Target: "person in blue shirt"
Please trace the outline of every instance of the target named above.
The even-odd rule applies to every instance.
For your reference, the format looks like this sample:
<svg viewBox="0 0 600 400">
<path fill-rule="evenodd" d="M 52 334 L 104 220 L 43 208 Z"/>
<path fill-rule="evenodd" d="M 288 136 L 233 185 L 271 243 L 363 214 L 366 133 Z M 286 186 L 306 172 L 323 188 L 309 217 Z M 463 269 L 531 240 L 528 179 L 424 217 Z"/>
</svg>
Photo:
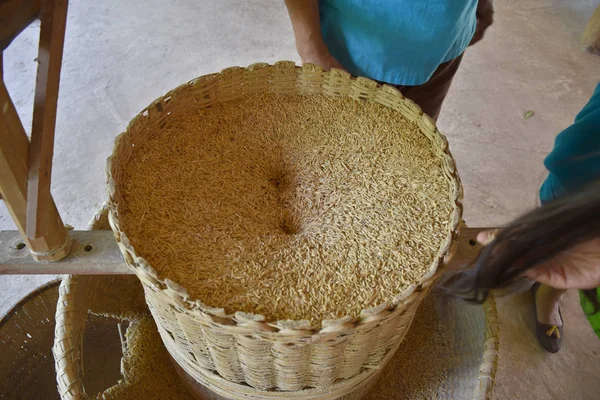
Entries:
<svg viewBox="0 0 600 400">
<path fill-rule="evenodd" d="M 493 6 L 490 0 L 285 0 L 294 31 L 297 49 L 302 61 L 321 65 L 327 69 L 336 68 L 344 69 L 354 75 L 363 76 L 398 87 L 404 95 L 419 104 L 424 112 L 437 120 L 442 104 L 467 47 L 479 41 L 493 21 Z M 548 210 L 550 204 L 581 189 L 586 183 L 600 175 L 600 89 L 597 88 L 591 100 L 576 118 L 573 125 L 558 135 L 554 149 L 544 162 L 550 173 L 540 192 L 540 199 L 546 205 L 540 210 Z M 551 353 L 559 350 L 562 339 L 563 323 L 559 308 L 561 294 L 571 283 L 552 286 L 541 277 L 533 288 L 536 307 L 536 332 L 540 344 Z M 486 275 L 496 271 L 488 269 L 485 257 L 478 261 L 479 268 L 474 272 Z M 586 297 L 582 296 L 582 303 L 588 312 L 591 305 L 585 302 Z M 559 239 L 541 237 L 549 243 Z M 508 250 L 506 258 L 517 253 Z M 529 274 L 536 270 L 531 264 Z M 500 267 L 510 268 L 506 262 Z"/>
<path fill-rule="evenodd" d="M 543 162 L 549 173 L 540 190 L 541 207 L 514 221 L 498 233 L 482 232 L 477 240 L 487 245 L 476 261 L 474 270 L 453 274 L 443 286 L 462 297 L 477 301 L 483 301 L 490 289 L 510 287 L 522 277 L 538 282 L 532 287 L 536 312 L 536 335 L 543 348 L 554 353 L 560 349 L 563 337 L 563 320 L 560 311 L 560 298 L 566 289 L 581 289 L 580 298 L 582 307 L 596 334 L 600 336 L 600 84 L 598 84 L 590 100 L 575 118 L 574 123 L 556 137 L 554 148 Z"/>
<path fill-rule="evenodd" d="M 424 112 L 436 120 L 454 76 L 461 62 L 465 49 L 482 38 L 485 31 L 493 22 L 493 0 L 285 0 L 293 27 L 297 49 L 303 63 L 313 63 L 321 65 L 327 69 L 334 67 L 346 70 L 356 76 L 362 76 L 398 87 L 404 95 L 419 104 Z"/>
</svg>

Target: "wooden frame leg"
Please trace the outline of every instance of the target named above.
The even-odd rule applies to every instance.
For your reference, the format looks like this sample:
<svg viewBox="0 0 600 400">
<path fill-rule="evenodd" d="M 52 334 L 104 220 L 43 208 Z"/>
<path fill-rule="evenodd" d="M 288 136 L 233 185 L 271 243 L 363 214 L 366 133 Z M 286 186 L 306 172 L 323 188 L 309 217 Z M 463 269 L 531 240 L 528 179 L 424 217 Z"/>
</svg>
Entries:
<svg viewBox="0 0 600 400">
<path fill-rule="evenodd" d="M 600 55 L 600 5 L 598 5 L 596 9 L 591 18 L 587 24 L 581 37 L 580 42 L 581 47 L 586 51 L 596 54 Z"/>
<path fill-rule="evenodd" d="M 52 163 L 58 92 L 62 59 L 68 0 L 43 0 L 38 4 L 41 8 L 39 12 L 41 22 L 37 77 L 34 104 L 31 144 L 3 81 L 3 75 L 0 71 L 0 196 L 6 203 L 11 214 L 34 258 L 39 261 L 54 261 L 63 258 L 68 254 L 71 244 L 70 237 L 60 217 L 50 192 Z M 19 14 L 22 10 L 17 7 L 26 5 L 10 2 L 14 7 L 4 9 L 3 19 Z M 8 33 L 7 42 L 30 22 L 30 15 Z M 37 12 L 36 3 L 28 2 L 35 5 L 32 16 Z M 2 68 L 2 60 L 0 52 L 0 68 Z"/>
<path fill-rule="evenodd" d="M 67 0 L 47 0 L 42 2 L 37 76 L 35 92 L 29 161 L 27 196 L 27 210 L 26 233 L 29 238 L 35 238 L 47 236 L 52 234 L 50 223 L 51 195 L 50 191 L 57 104 L 67 12 Z"/>
<path fill-rule="evenodd" d="M 59 215 L 52 197 L 48 206 L 48 215 L 51 234 L 40 237 L 29 238 L 26 234 L 27 196 L 27 180 L 29 169 L 29 159 L 30 143 L 13 103 L 3 82 L 0 79 L 0 195 L 5 202 L 14 221 L 30 249 L 35 259 L 39 261 L 53 261 L 63 258 L 68 253 L 70 245 L 69 235 Z"/>
</svg>

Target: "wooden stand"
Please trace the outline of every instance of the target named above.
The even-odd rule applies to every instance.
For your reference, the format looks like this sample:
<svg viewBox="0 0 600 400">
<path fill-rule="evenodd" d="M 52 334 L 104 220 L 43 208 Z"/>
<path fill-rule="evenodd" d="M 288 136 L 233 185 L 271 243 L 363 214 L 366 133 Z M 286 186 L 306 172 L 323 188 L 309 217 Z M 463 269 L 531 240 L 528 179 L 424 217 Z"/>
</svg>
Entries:
<svg viewBox="0 0 600 400">
<path fill-rule="evenodd" d="M 39 16 L 41 22 L 37 77 L 34 106 L 31 144 L 4 83 L 3 74 L 0 74 L 0 181 L 0 193 L 34 258 L 39 261 L 54 261 L 64 258 L 70 250 L 70 238 L 57 210 L 50 192 L 52 161 L 56 112 L 67 8 L 67 0 L 47 0 L 41 1 L 7 0 L 0 5 L 0 41 L 3 51 L 21 31 Z"/>
<path fill-rule="evenodd" d="M 599 4 L 591 18 L 587 24 L 581 37 L 580 42 L 581 47 L 586 51 L 596 54 L 600 54 L 600 6 Z"/>
</svg>

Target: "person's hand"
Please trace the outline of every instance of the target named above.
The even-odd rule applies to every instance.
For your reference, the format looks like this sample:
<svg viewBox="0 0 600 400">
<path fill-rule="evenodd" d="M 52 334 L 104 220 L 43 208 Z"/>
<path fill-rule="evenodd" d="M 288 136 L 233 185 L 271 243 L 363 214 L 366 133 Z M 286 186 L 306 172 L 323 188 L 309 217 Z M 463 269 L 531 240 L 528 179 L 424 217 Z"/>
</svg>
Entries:
<svg viewBox="0 0 600 400">
<path fill-rule="evenodd" d="M 319 9 L 319 0 L 285 0 L 292 24 L 296 41 L 296 48 L 301 59 L 302 63 L 311 63 L 322 66 L 326 71 L 332 68 L 345 69 L 330 53 L 322 36 L 320 24 Z"/>
<path fill-rule="evenodd" d="M 591 289 L 600 287 L 600 238 L 596 238 L 574 246 L 568 250 L 561 253 L 551 259 L 528 270 L 524 273 L 524 277 L 530 279 L 557 289 Z M 482 245 L 488 245 L 495 235 L 495 231 L 485 231 L 479 233 L 477 239 Z"/>
<path fill-rule="evenodd" d="M 591 289 L 600 287 L 600 237 L 577 245 L 566 251 L 561 253 L 552 259 L 527 271 L 524 275 L 528 278 L 547 285 L 557 289 Z"/>
<path fill-rule="evenodd" d="M 319 54 L 308 54 L 301 57 L 303 63 L 311 63 L 315 64 L 320 65 L 327 71 L 333 68 L 344 70 L 346 69 L 328 52 L 323 52 Z"/>
</svg>

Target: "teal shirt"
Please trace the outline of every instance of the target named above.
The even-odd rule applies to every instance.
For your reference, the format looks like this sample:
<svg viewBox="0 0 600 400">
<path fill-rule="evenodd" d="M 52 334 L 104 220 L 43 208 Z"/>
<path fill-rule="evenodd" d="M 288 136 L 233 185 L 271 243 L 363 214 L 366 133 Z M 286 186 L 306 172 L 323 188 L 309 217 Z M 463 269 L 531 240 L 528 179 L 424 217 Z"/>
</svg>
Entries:
<svg viewBox="0 0 600 400">
<path fill-rule="evenodd" d="M 549 173 L 540 190 L 540 199 L 544 204 L 564 194 L 577 189 L 588 183 L 600 178 L 600 83 L 596 88 L 591 99 L 576 117 L 574 123 L 557 136 L 553 150 L 546 158 L 544 163 Z M 593 305 L 580 291 L 580 301 L 583 309 L 596 334 L 600 337 L 600 312 L 593 314 Z M 600 287 L 596 292 L 600 297 Z"/>
<path fill-rule="evenodd" d="M 544 161 L 544 165 L 548 169 L 549 173 L 540 190 L 540 200 L 545 203 L 554 199 L 564 193 L 579 189 L 584 185 L 600 177 L 600 84 L 598 84 L 590 100 L 576 117 L 574 123 L 556 137 L 554 148 Z"/>
<path fill-rule="evenodd" d="M 399 85 L 419 85 L 428 81 L 439 65 L 460 56 L 467 47 L 475 32 L 477 0 L 320 0 L 320 14 L 322 34 L 330 52 L 351 74 Z"/>
</svg>

